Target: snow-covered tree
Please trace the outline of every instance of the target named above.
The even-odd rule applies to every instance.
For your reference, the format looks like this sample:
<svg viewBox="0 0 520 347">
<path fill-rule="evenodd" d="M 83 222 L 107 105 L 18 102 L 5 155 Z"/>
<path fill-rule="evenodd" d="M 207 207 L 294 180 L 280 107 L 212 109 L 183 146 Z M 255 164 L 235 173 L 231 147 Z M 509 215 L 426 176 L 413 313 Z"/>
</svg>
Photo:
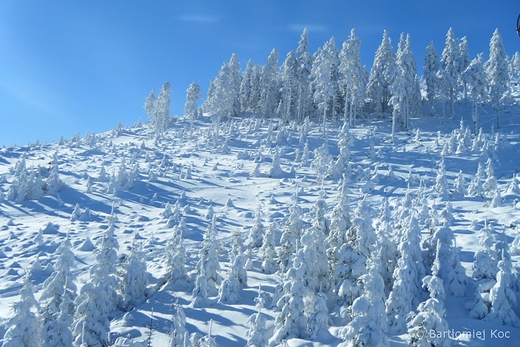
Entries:
<svg viewBox="0 0 520 347">
<path fill-rule="evenodd" d="M 48 178 L 45 181 L 44 190 L 46 194 L 56 194 L 65 187 L 65 183 L 61 180 L 59 176 L 58 154 L 56 151 L 53 156 L 53 160 L 52 160 Z"/>
<path fill-rule="evenodd" d="M 484 172 L 484 167 L 482 163 L 483 162 L 479 162 L 477 171 L 475 175 L 471 181 L 469 186 L 468 189 L 468 195 L 473 197 L 476 196 L 483 196 L 484 194 L 483 181 L 485 173 Z"/>
<path fill-rule="evenodd" d="M 259 285 L 258 296 L 256 300 L 257 312 L 251 315 L 248 320 L 248 324 L 250 327 L 247 333 L 248 340 L 246 346 L 257 347 L 263 347 L 267 346 L 268 341 L 266 337 L 266 319 L 261 311 L 264 307 L 264 303 L 263 301 L 261 288 Z"/>
<path fill-rule="evenodd" d="M 322 114 L 322 135 L 325 139 L 326 133 L 326 120 L 329 109 L 333 114 L 335 99 L 339 91 L 338 90 L 337 78 L 339 61 L 338 58 L 338 54 L 334 39 L 332 37 L 323 47 L 316 52 L 313 62 L 310 76 L 311 82 L 311 86 L 313 90 L 313 100 Z"/>
<path fill-rule="evenodd" d="M 260 80 L 261 92 L 259 104 L 260 104 L 260 110 L 263 114 L 265 118 L 274 115 L 278 102 L 279 84 L 277 70 L 278 72 L 278 51 L 274 48 L 269 55 L 267 63 L 263 66 Z"/>
<path fill-rule="evenodd" d="M 296 51 L 296 56 L 298 68 L 297 71 L 298 82 L 297 93 L 297 120 L 300 122 L 310 116 L 312 106 L 310 101 L 312 100 L 312 91 L 310 85 L 310 76 L 313 63 L 313 59 L 308 50 L 309 41 L 308 38 L 308 31 L 305 27 L 301 35 L 298 47 Z"/>
<path fill-rule="evenodd" d="M 352 29 L 349 37 L 343 44 L 342 49 L 339 55 L 340 63 L 338 68 L 341 75 L 341 78 L 339 86 L 344 96 L 345 103 L 344 110 L 344 123 L 348 122 L 351 126 L 355 126 L 358 115 L 363 105 L 365 96 L 367 82 L 367 73 L 366 68 L 362 65 L 360 55 L 360 48 L 361 42 L 355 34 L 355 29 Z"/>
<path fill-rule="evenodd" d="M 287 55 L 285 60 L 280 69 L 280 102 L 278 108 L 278 113 L 282 119 L 289 121 L 292 117 L 293 113 L 295 112 L 296 106 L 298 87 L 298 63 L 295 55 L 295 51 L 290 51 Z"/>
<path fill-rule="evenodd" d="M 439 65 L 438 55 L 432 42 L 430 42 L 426 49 L 426 53 L 424 58 L 424 62 L 423 71 L 426 87 L 426 97 L 430 109 L 430 113 L 433 117 L 435 114 L 435 101 L 437 97 L 438 93 L 438 89 L 439 81 L 437 73 L 440 69 L 440 63 Z"/>
<path fill-rule="evenodd" d="M 216 287 L 221 284 L 222 279 L 220 273 L 220 266 L 216 249 L 216 225 L 215 227 L 216 219 L 215 215 L 212 222 L 208 227 L 205 232 L 201 250 L 199 252 L 199 260 L 196 265 L 196 268 L 198 272 L 198 276 L 203 276 L 207 282 L 204 286 L 205 290 L 208 291 L 209 295 L 216 294 Z"/>
<path fill-rule="evenodd" d="M 83 344 L 95 346 L 96 345 L 104 345 L 108 343 L 108 333 L 110 329 L 109 316 L 115 311 L 120 300 L 115 288 L 117 288 L 117 281 L 115 277 L 117 260 L 117 250 L 119 246 L 114 234 L 114 226 L 110 224 L 102 236 L 98 241 L 95 249 L 96 261 L 91 267 L 89 271 L 90 277 L 90 281 L 82 286 L 79 296 L 75 300 L 76 309 L 73 326 L 74 346 L 79 347 Z"/>
<path fill-rule="evenodd" d="M 388 326 L 385 311 L 384 299 L 385 300 L 383 280 L 379 273 L 379 262 L 373 258 L 368 261 L 368 272 L 359 278 L 363 288 L 363 294 L 354 300 L 352 307 L 352 319 L 347 326 L 339 331 L 339 335 L 345 342 L 339 345 L 342 347 L 367 346 L 390 346 L 386 334 Z"/>
<path fill-rule="evenodd" d="M 494 32 L 489 45 L 490 48 L 489 57 L 484 66 L 488 81 L 489 94 L 493 108 L 497 111 L 497 118 L 496 125 L 497 129 L 501 127 L 500 116 L 500 108 L 508 99 L 510 95 L 509 61 L 499 32 L 497 28 Z"/>
<path fill-rule="evenodd" d="M 259 250 L 259 254 L 263 260 L 262 261 L 262 271 L 268 274 L 273 274 L 278 270 L 277 261 L 277 254 L 275 248 L 275 224 L 271 223 L 268 228 L 264 236 L 262 245 Z"/>
<path fill-rule="evenodd" d="M 275 320 L 275 325 L 273 334 L 269 341 L 269 345 L 278 345 L 282 340 L 290 338 L 306 337 L 307 333 L 307 325 L 308 321 L 307 317 L 304 313 L 305 304 L 304 303 L 304 298 L 306 291 L 303 281 L 303 273 L 301 270 L 302 260 L 296 257 L 291 268 L 287 272 L 287 282 L 283 285 L 288 287 L 288 291 L 275 303 L 280 310 Z"/>
<path fill-rule="evenodd" d="M 292 262 L 293 258 L 296 253 L 296 248 L 301 236 L 303 229 L 303 223 L 301 217 L 302 211 L 295 198 L 292 205 L 288 208 L 290 213 L 285 225 L 285 227 L 280 240 L 280 247 L 278 250 L 278 255 L 281 271 L 285 272 L 288 267 Z"/>
<path fill-rule="evenodd" d="M 172 326 L 170 330 L 170 338 L 168 347 L 190 347 L 192 346 L 191 342 L 189 338 L 189 334 L 185 326 L 186 324 L 186 316 L 181 306 L 177 303 L 175 306 L 175 314 L 172 320 Z"/>
<path fill-rule="evenodd" d="M 444 160 L 444 156 L 442 156 L 439 165 L 437 173 L 435 186 L 435 190 L 438 194 L 439 197 L 443 200 L 447 200 L 449 197 L 448 189 L 448 185 L 446 177 L 446 168 Z"/>
<path fill-rule="evenodd" d="M 249 60 L 244 71 L 242 75 L 241 82 L 239 90 L 239 94 L 240 110 L 242 113 L 249 112 L 258 112 L 258 108 L 260 99 L 260 86 L 261 68 L 257 65 L 253 64 L 252 60 Z"/>
<path fill-rule="evenodd" d="M 265 228 L 262 222 L 262 210 L 260 205 L 256 208 L 255 215 L 254 224 L 251 228 L 249 233 L 248 242 L 249 247 L 256 248 L 261 247 L 262 245 L 265 232 Z"/>
<path fill-rule="evenodd" d="M 392 95 L 390 90 L 395 74 L 395 55 L 392 47 L 390 38 L 386 29 L 383 34 L 383 39 L 375 54 L 373 66 L 370 71 L 367 88 L 367 97 L 369 98 L 371 107 L 377 117 L 385 116 L 388 112 L 389 101 Z"/>
<path fill-rule="evenodd" d="M 130 255 L 125 256 L 125 257 L 120 274 L 121 278 L 120 288 L 122 300 L 121 306 L 127 310 L 138 305 L 146 300 L 146 292 L 148 284 L 147 269 L 145 258 L 142 249 L 142 245 L 137 243 L 135 239 Z"/>
<path fill-rule="evenodd" d="M 455 296 L 463 296 L 465 293 L 467 279 L 464 268 L 460 263 L 458 252 L 459 252 L 455 245 L 455 238 L 453 232 L 446 223 L 437 229 L 434 234 L 431 242 L 436 245 L 436 260 L 439 264 L 439 267 L 437 276 L 443 280 L 446 292 Z"/>
<path fill-rule="evenodd" d="M 24 282 L 20 294 L 20 300 L 15 303 L 12 308 L 14 315 L 7 323 L 7 330 L 4 335 L 2 347 L 37 347 L 42 346 L 41 326 L 41 322 L 36 312 L 39 308 L 39 304 L 34 297 L 33 289 L 27 274 L 24 278 Z"/>
<path fill-rule="evenodd" d="M 168 277 L 169 277 L 168 281 L 173 284 L 180 280 L 185 280 L 187 275 L 186 266 L 185 268 L 186 260 L 186 253 L 185 248 L 183 244 L 182 229 L 182 221 L 185 219 L 181 219 L 181 222 L 175 226 L 172 232 L 172 235 L 165 248 L 165 253 L 169 272 Z"/>
<path fill-rule="evenodd" d="M 199 114 L 198 108 L 197 104 L 202 97 L 200 86 L 196 82 L 192 82 L 188 88 L 186 92 L 186 101 L 184 107 L 184 114 L 190 122 L 191 128 L 193 128 L 193 123 L 197 118 Z"/>
<path fill-rule="evenodd" d="M 438 264 L 435 261 L 432 267 L 432 274 L 423 278 L 423 284 L 428 290 L 430 294 L 430 299 L 420 303 L 417 309 L 417 313 L 412 320 L 408 322 L 408 334 L 409 336 L 408 343 L 412 346 L 451 347 L 451 342 L 447 334 L 431 334 L 431 332 L 445 332 L 449 330 L 448 324 L 444 317 L 445 316 L 444 301 L 445 295 L 443 282 L 437 275 Z"/>
<path fill-rule="evenodd" d="M 70 334 L 71 321 L 69 321 L 74 313 L 74 307 L 73 302 L 76 296 L 77 287 L 73 282 L 75 278 L 72 271 L 76 267 L 74 254 L 71 250 L 71 244 L 68 236 L 58 248 L 56 251 L 58 255 L 54 267 L 55 271 L 45 280 L 40 297 L 40 302 L 42 309 L 43 328 L 42 335 L 43 345 L 47 347 L 54 346 L 60 346 L 61 330 L 66 334 L 65 329 Z"/>
<path fill-rule="evenodd" d="M 153 128 L 155 132 L 155 137 L 161 137 L 164 132 L 168 126 L 170 121 L 170 114 L 169 110 L 170 104 L 170 100 L 171 84 L 168 82 L 164 82 L 162 86 L 158 97 L 154 104 L 153 111 Z"/>
<path fill-rule="evenodd" d="M 143 107 L 145 110 L 147 114 L 147 122 L 151 124 L 154 122 L 154 112 L 156 105 L 157 99 L 155 96 L 155 91 L 156 90 L 152 89 L 147 97 Z"/>
<path fill-rule="evenodd" d="M 443 79 L 446 84 L 450 102 L 450 115 L 452 119 L 454 115 L 454 107 L 459 87 L 459 54 L 459 47 L 452 28 L 450 28 L 447 33 L 444 48 L 440 59 Z"/>
<path fill-rule="evenodd" d="M 392 104 L 399 109 L 400 117 L 399 121 L 402 127 L 407 131 L 409 124 L 409 118 L 412 113 L 417 115 L 419 108 L 420 98 L 420 91 L 414 54 L 411 49 L 410 34 L 405 37 L 402 33 L 396 56 L 396 72 L 399 77 L 395 76 L 395 82 L 399 85 L 391 87 L 393 91 L 395 87 L 394 96 L 401 100 L 396 101 L 392 101 Z"/>
<path fill-rule="evenodd" d="M 233 115 L 238 115 L 240 111 L 240 99 L 239 99 L 241 80 L 242 76 L 241 76 L 239 59 L 237 54 L 233 53 L 230 59 L 229 64 L 231 76 L 231 89 L 230 91 L 232 95 L 233 99 Z"/>
<path fill-rule="evenodd" d="M 498 268 L 499 270 L 496 276 L 496 284 L 491 289 L 489 293 L 491 308 L 489 313 L 485 318 L 485 320 L 492 321 L 496 321 L 506 325 L 517 326 L 520 324 L 520 320 L 514 310 L 514 306 L 516 306 L 516 297 L 515 293 L 512 289 L 512 267 L 510 259 L 505 254 L 504 249 L 502 252 L 502 258 L 498 263 Z"/>
</svg>

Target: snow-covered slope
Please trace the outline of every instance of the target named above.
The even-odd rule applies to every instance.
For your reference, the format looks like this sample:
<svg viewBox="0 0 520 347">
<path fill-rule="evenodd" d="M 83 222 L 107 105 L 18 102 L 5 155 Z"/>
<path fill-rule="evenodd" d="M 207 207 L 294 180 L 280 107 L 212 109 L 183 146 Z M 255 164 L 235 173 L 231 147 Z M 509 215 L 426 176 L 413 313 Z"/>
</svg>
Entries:
<svg viewBox="0 0 520 347">
<path fill-rule="evenodd" d="M 266 300 L 261 314 L 267 319 L 265 338 L 269 339 L 275 330 L 275 319 L 281 313 L 270 300 L 280 283 L 287 283 L 291 274 L 262 272 L 262 258 L 258 247 L 249 251 L 249 233 L 255 223 L 255 214 L 260 205 L 262 226 L 267 230 L 272 222 L 277 249 L 295 200 L 302 211 L 303 230 L 309 230 L 316 221 L 316 204 L 320 197 L 325 201 L 324 219 L 330 223 L 342 184 L 342 175 L 330 171 L 329 167 L 340 155 L 338 143 L 342 133 L 341 122 L 328 124 L 327 139 L 323 140 L 321 124 L 310 123 L 307 130 L 296 124 L 283 124 L 276 119 L 238 118 L 221 124 L 217 142 L 210 122 L 199 121 L 191 131 L 188 123 L 180 118 L 157 142 L 146 125 L 124 127 L 105 133 L 62 141 L 58 144 L 32 144 L 20 147 L 2 148 L 0 152 L 0 186 L 3 198 L 0 204 L 0 297 L 1 337 L 9 326 L 12 304 L 19 300 L 24 277 L 27 273 L 38 300 L 45 280 L 53 273 L 59 245 L 69 236 L 76 259 L 75 282 L 79 288 L 89 281 L 89 270 L 95 262 L 96 245 L 112 224 L 118 244 L 118 262 L 123 262 L 137 244 L 141 246 L 147 266 L 149 285 L 145 296 L 126 312 L 117 311 L 111 315 L 109 341 L 124 345 L 151 340 L 152 346 L 167 346 L 177 304 L 184 309 L 187 332 L 205 336 L 210 332 L 219 346 L 243 346 L 247 344 L 248 318 L 257 311 L 256 299 L 260 285 Z M 395 243 L 402 230 L 400 214 L 408 196 L 410 204 L 404 209 L 416 210 L 423 241 L 446 221 L 455 235 L 457 254 L 468 278 L 463 297 L 457 297 L 447 292 L 444 304 L 449 331 L 435 331 L 450 337 L 453 346 L 519 346 L 520 330 L 495 319 L 490 321 L 471 319 L 465 303 L 474 301 L 476 281 L 472 277 L 475 252 L 480 249 L 479 236 L 486 225 L 493 228 L 492 239 L 512 244 L 520 224 L 519 185 L 515 177 L 520 167 L 520 117 L 513 111 L 503 117 L 503 128 L 496 134 L 491 130 L 492 114 L 481 121 L 484 131 L 479 141 L 456 119 L 443 124 L 436 118 L 411 119 L 414 131 L 398 134 L 391 143 L 389 121 L 369 122 L 349 130 L 350 170 L 346 174 L 350 214 L 354 219 L 356 207 L 363 197 L 368 205 L 368 221 L 376 224 L 384 199 L 388 200 L 395 235 L 387 235 Z M 204 235 L 214 222 L 215 240 L 212 244 L 220 262 L 220 275 L 225 279 L 230 276 L 233 245 L 238 233 L 243 243 L 242 251 L 252 263 L 247 273 L 247 286 L 240 289 L 237 303 L 223 303 L 213 291 L 202 305 L 192 305 L 192 296 Z M 330 327 L 311 336 L 288 339 L 289 346 L 335 346 L 342 342 L 342 332 L 350 320 L 329 297 Z M 185 228 L 181 230 L 186 256 L 187 280 L 168 283 L 168 245 L 179 230 L 180 217 L 184 218 Z M 473 196 L 461 194 L 455 183 L 458 176 L 464 178 L 460 187 L 468 188 L 480 162 L 486 167 L 490 158 L 501 199 L 496 198 L 496 189 Z M 387 334 L 391 346 L 406 346 L 409 334 L 390 330 Z M 20 181 L 28 182 L 33 193 L 21 193 Z M 314 160 L 323 144 L 326 150 L 321 164 Z M 441 160 L 445 166 L 446 187 L 439 176 Z M 52 184 L 49 178 L 57 167 L 60 183 Z M 520 283 L 514 275 L 512 287 L 518 298 Z M 309 161 L 302 160 L 306 142 L 309 150 Z M 516 263 L 519 253 L 512 252 L 512 264 Z M 437 226 L 427 221 L 432 216 L 438 220 Z M 427 300 L 429 293 L 425 291 L 419 301 Z M 421 221 L 420 212 L 430 213 Z M 297 240 L 297 249 L 306 247 Z M 316 302 L 307 298 L 305 304 Z"/>
</svg>

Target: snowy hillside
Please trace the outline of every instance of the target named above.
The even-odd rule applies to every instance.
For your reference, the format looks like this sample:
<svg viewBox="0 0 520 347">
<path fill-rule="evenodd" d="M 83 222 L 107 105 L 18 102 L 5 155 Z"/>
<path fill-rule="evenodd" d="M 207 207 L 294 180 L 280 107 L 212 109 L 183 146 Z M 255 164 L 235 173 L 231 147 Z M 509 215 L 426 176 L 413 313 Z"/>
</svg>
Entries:
<svg viewBox="0 0 520 347">
<path fill-rule="evenodd" d="M 453 346 L 516 346 L 520 340 L 519 307 L 512 305 L 520 293 L 520 270 L 514 266 L 519 258 L 520 188 L 518 178 L 520 141 L 518 109 L 503 116 L 503 128 L 492 134 L 492 115 L 482 120 L 484 132 L 475 137 L 460 120 L 450 119 L 442 125 L 439 118 L 426 117 L 409 120 L 413 131 L 397 133 L 391 143 L 391 123 L 385 120 L 347 129 L 340 122 L 328 123 L 324 142 L 322 125 L 310 122 L 286 124 L 276 119 L 238 118 L 221 122 L 217 143 L 213 123 L 198 120 L 192 130 L 187 120 L 177 120 L 158 141 L 147 125 L 124 126 L 106 133 L 64 140 L 57 144 L 34 144 L 0 150 L 1 197 L 0 210 L 0 302 L 2 322 L 1 337 L 10 326 L 32 329 L 30 317 L 39 316 L 50 335 L 60 326 L 65 330 L 56 334 L 85 340 L 110 331 L 105 343 L 125 346 L 166 346 L 183 331 L 203 338 L 201 346 L 214 342 L 220 346 L 245 346 L 249 338 L 294 346 L 335 346 L 347 340 L 380 339 L 394 346 L 405 346 L 418 337 L 450 339 Z M 15 346 L 17 330 L 13 328 L 6 334 Z M 65 282 L 68 288 L 68 305 L 62 305 Z M 39 311 L 31 299 L 30 287 L 39 303 Z M 261 307 L 260 319 L 250 319 Z M 73 278 L 75 286 L 60 278 Z M 12 318 L 14 309 L 22 321 Z M 70 251 L 76 261 L 70 265 Z"/>
</svg>

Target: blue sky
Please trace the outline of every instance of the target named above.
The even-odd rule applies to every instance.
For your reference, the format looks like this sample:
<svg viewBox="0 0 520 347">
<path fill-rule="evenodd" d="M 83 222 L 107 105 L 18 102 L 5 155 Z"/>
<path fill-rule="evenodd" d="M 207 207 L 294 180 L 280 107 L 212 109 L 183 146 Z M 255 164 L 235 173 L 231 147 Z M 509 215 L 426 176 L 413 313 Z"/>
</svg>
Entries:
<svg viewBox="0 0 520 347">
<path fill-rule="evenodd" d="M 447 30 L 452 26 L 457 37 L 467 36 L 471 58 L 483 51 L 487 57 L 489 41 L 495 28 L 499 29 L 509 56 L 520 48 L 520 40 L 514 31 L 520 8 L 519 1 L 417 0 L 301 1 L 262 0 L 154 1 L 91 0 L 87 1 L 40 1 L 12 0 L 0 2 L 0 145 L 23 144 L 36 141 L 57 141 L 62 136 L 69 138 L 78 132 L 83 136 L 87 131 L 97 133 L 114 128 L 119 121 L 128 126 L 146 117 L 142 106 L 151 88 L 159 90 L 162 83 L 168 80 L 172 85 L 171 114 L 182 114 L 185 97 L 185 91 L 192 81 L 199 83 L 205 92 L 210 79 L 214 78 L 223 62 L 228 60 L 233 52 L 237 53 L 243 69 L 250 57 L 257 64 L 264 64 L 272 48 L 278 48 L 281 63 L 289 51 L 296 48 L 303 27 L 309 28 L 310 48 L 312 52 L 333 35 L 339 48 L 353 27 L 362 42 L 361 50 L 363 62 L 370 68 L 384 29 L 389 31 L 395 50 L 400 32 L 409 33 L 418 66 L 422 67 L 425 48 L 429 41 L 433 41 L 439 55 L 442 51 Z"/>
</svg>

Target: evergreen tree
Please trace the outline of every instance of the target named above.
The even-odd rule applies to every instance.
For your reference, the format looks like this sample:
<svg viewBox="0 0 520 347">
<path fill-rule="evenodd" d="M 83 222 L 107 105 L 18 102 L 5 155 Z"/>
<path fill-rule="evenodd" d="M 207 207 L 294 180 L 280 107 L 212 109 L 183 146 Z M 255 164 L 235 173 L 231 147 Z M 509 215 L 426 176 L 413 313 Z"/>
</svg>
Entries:
<svg viewBox="0 0 520 347">
<path fill-rule="evenodd" d="M 371 106 L 377 117 L 382 117 L 388 113 L 389 102 L 392 95 L 391 92 L 391 87 L 395 73 L 395 56 L 388 33 L 385 29 L 383 35 L 383 39 L 375 54 L 373 66 L 370 71 L 367 88 L 367 97 L 369 98 Z"/>
<path fill-rule="evenodd" d="M 457 97 L 459 77 L 459 47 L 451 27 L 447 32 L 445 44 L 440 60 L 443 73 L 443 78 L 448 90 L 450 103 L 450 115 L 452 119 L 454 115 L 454 105 Z"/>
<path fill-rule="evenodd" d="M 74 307 L 73 302 L 76 296 L 77 289 L 73 281 L 75 277 L 72 272 L 75 267 L 75 258 L 71 248 L 70 238 L 67 237 L 58 248 L 56 252 L 58 256 L 54 267 L 55 271 L 44 282 L 42 288 L 42 292 L 40 296 L 40 303 L 42 306 L 42 315 L 43 323 L 42 338 L 44 346 L 59 346 L 60 334 L 59 330 L 66 330 L 70 333 L 70 329 L 72 322 L 69 321 L 74 313 Z"/>
<path fill-rule="evenodd" d="M 423 70 L 426 87 L 426 96 L 428 103 L 431 115 L 434 116 L 435 114 L 435 101 L 438 95 L 439 81 L 437 73 L 440 69 L 440 65 L 438 59 L 438 55 L 432 42 L 430 42 L 427 47 L 424 62 Z"/>
<path fill-rule="evenodd" d="M 306 289 L 303 282 L 303 273 L 301 268 L 303 261 L 297 256 L 294 260 L 292 267 L 287 272 L 287 283 L 288 291 L 275 303 L 280 310 L 275 320 L 275 325 L 273 335 L 269 340 L 269 345 L 274 345 L 279 344 L 282 340 L 290 338 L 306 337 L 307 333 L 307 317 L 304 312 L 304 297 L 306 293 Z"/>
<path fill-rule="evenodd" d="M 108 333 L 110 329 L 109 316 L 115 311 L 120 300 L 116 291 L 117 285 L 117 281 L 114 275 L 116 271 L 118 243 L 114 235 L 114 226 L 110 225 L 106 230 L 102 237 L 98 240 L 96 250 L 95 248 L 96 262 L 91 267 L 89 271 L 90 277 L 90 282 L 86 283 L 80 290 L 80 294 L 75 301 L 76 308 L 73 326 L 74 346 L 79 347 L 85 344 L 89 346 L 106 345 L 108 342 Z"/>
<path fill-rule="evenodd" d="M 424 277 L 423 284 L 428 290 L 430 294 L 430 298 L 424 302 L 420 303 L 417 309 L 418 313 L 415 316 L 408 324 L 408 329 L 409 338 L 408 343 L 413 346 L 451 347 L 451 342 L 449 338 L 446 334 L 430 334 L 430 332 L 445 332 L 449 330 L 448 322 L 443 318 L 445 314 L 444 303 L 445 296 L 443 282 L 437 275 L 439 265 L 435 261 L 432 267 L 432 275 Z"/>
<path fill-rule="evenodd" d="M 184 114 L 190 122 L 191 128 L 193 128 L 193 122 L 197 119 L 199 114 L 197 104 L 202 97 L 200 87 L 196 82 L 192 82 L 188 88 L 186 92 L 186 101 L 184 107 Z"/>
<path fill-rule="evenodd" d="M 220 273 L 220 264 L 218 260 L 218 256 L 216 250 L 216 231 L 215 227 L 216 219 L 215 215 L 212 222 L 208 227 L 204 235 L 204 239 L 202 242 L 202 247 L 199 253 L 200 258 L 196 265 L 196 268 L 198 272 L 198 276 L 202 276 L 208 282 L 204 284 L 205 291 L 206 290 L 210 296 L 216 294 L 216 287 L 221 284 L 222 279 Z"/>
<path fill-rule="evenodd" d="M 153 127 L 157 138 L 162 136 L 164 132 L 168 126 L 170 121 L 170 115 L 169 111 L 170 103 L 170 98 L 171 84 L 168 82 L 164 82 L 162 86 L 161 90 L 157 99 L 154 105 L 153 112 Z"/>
<path fill-rule="evenodd" d="M 32 286 L 29 280 L 29 276 L 25 275 L 24 282 L 20 294 L 20 300 L 14 304 L 12 308 L 14 314 L 7 324 L 7 330 L 4 335 L 2 347 L 37 347 L 42 346 L 41 323 L 40 319 L 36 313 L 39 308 L 39 304 L 34 297 Z"/>
<path fill-rule="evenodd" d="M 248 340 L 246 346 L 257 347 L 263 347 L 267 346 L 268 341 L 266 337 L 266 318 L 262 315 L 261 311 L 264 307 L 264 301 L 262 297 L 261 287 L 259 285 L 258 296 L 255 300 L 257 308 L 258 308 L 257 312 L 251 315 L 248 320 L 248 324 L 250 327 L 247 333 Z"/>
<path fill-rule="evenodd" d="M 384 283 L 382 278 L 379 273 L 379 264 L 377 260 L 372 259 L 368 261 L 368 272 L 359 278 L 363 288 L 363 294 L 353 301 L 352 308 L 352 319 L 347 326 L 339 331 L 340 336 L 345 342 L 339 345 L 340 347 L 369 346 L 390 346 L 386 335 L 387 325 L 384 302 L 385 298 L 384 291 Z"/>
<path fill-rule="evenodd" d="M 361 64 L 360 51 L 361 42 L 355 34 L 355 29 L 352 29 L 349 37 L 343 44 L 342 49 L 339 55 L 340 63 L 338 68 L 341 75 L 339 87 L 343 93 L 345 102 L 344 111 L 344 123 L 348 122 L 351 126 L 355 126 L 357 117 L 363 105 L 365 96 L 367 82 L 367 72 L 365 67 Z"/>
<path fill-rule="evenodd" d="M 308 30 L 305 28 L 302 33 L 296 53 L 297 65 L 298 65 L 297 74 L 298 79 L 297 86 L 298 84 L 297 93 L 297 120 L 300 122 L 310 116 L 311 108 L 311 104 L 310 102 L 312 94 L 310 86 L 310 76 L 313 63 L 313 59 L 308 50 Z"/>
<path fill-rule="evenodd" d="M 262 222 L 262 210 L 260 204 L 256 210 L 255 215 L 254 224 L 250 230 L 248 239 L 248 243 L 249 247 L 256 248 L 261 247 L 263 242 L 263 238 L 265 233 L 265 228 Z"/>
<path fill-rule="evenodd" d="M 267 62 L 262 69 L 260 81 L 261 90 L 260 101 L 260 111 L 263 113 L 264 117 L 269 117 L 275 114 L 275 111 L 278 104 L 278 100 L 279 84 L 277 71 L 278 69 L 278 51 L 274 48 L 270 54 Z"/>
<path fill-rule="evenodd" d="M 516 296 L 513 290 L 511 289 L 512 285 L 511 281 L 512 279 L 512 267 L 511 262 L 503 249 L 502 254 L 502 258 L 498 263 L 498 268 L 499 270 L 496 276 L 496 283 L 490 290 L 490 296 L 491 308 L 489 313 L 485 319 L 491 321 L 495 320 L 505 325 L 518 326 L 520 321 L 513 308 L 516 304 Z"/>
<path fill-rule="evenodd" d="M 241 78 L 240 65 L 237 54 L 233 53 L 230 59 L 229 64 L 230 71 L 231 77 L 231 83 L 230 87 L 231 87 L 230 93 L 232 94 L 233 102 L 233 110 L 232 115 L 237 116 L 240 111 L 240 101 L 239 96 L 240 92 Z"/>
<path fill-rule="evenodd" d="M 264 273 L 268 274 L 272 274 L 276 272 L 278 268 L 277 265 L 277 256 L 275 248 L 275 224 L 271 223 L 267 229 L 267 231 L 264 236 L 263 242 L 261 247 L 259 250 L 259 254 L 263 258 L 262 265 L 262 269 Z"/>
<path fill-rule="evenodd" d="M 175 309 L 175 314 L 173 317 L 173 321 L 172 326 L 170 332 L 170 336 L 169 347 L 191 347 L 192 345 L 189 339 L 189 335 L 187 330 L 185 326 L 186 324 L 186 316 L 182 308 L 177 302 Z"/>
<path fill-rule="evenodd" d="M 142 245 L 138 244 L 134 238 L 134 243 L 130 255 L 126 256 L 121 268 L 121 282 L 120 287 L 122 299 L 122 307 L 126 310 L 136 306 L 146 300 L 148 282 L 147 273 L 147 268 L 144 255 L 142 251 Z"/>
<path fill-rule="evenodd" d="M 280 103 L 278 107 L 278 113 L 282 119 L 288 121 L 291 119 L 295 109 L 298 89 L 298 63 L 294 51 L 290 51 L 287 55 L 285 60 L 281 67 L 280 76 L 280 82 L 281 86 L 280 91 Z"/>
<path fill-rule="evenodd" d="M 506 102 L 509 97 L 510 90 L 509 83 L 510 83 L 509 76 L 508 59 L 498 28 L 494 32 L 489 45 L 490 49 L 489 58 L 484 67 L 487 75 L 489 94 L 493 108 L 497 111 L 497 119 L 496 126 L 498 130 L 501 127 L 500 116 L 500 107 Z"/>
<path fill-rule="evenodd" d="M 486 86 L 487 80 L 482 61 L 482 54 L 478 54 L 477 58 L 473 59 L 463 73 L 463 77 L 472 101 L 472 108 L 473 130 L 474 134 L 477 135 L 479 124 L 479 113 L 478 111 L 481 104 L 486 99 Z"/>
<path fill-rule="evenodd" d="M 154 111 L 156 106 L 157 100 L 155 96 L 155 91 L 156 90 L 152 89 L 146 99 L 145 103 L 143 107 L 145 110 L 147 114 L 147 122 L 151 124 L 153 124 L 155 117 Z"/>
<path fill-rule="evenodd" d="M 278 251 L 278 258 L 280 265 L 280 270 L 284 273 L 291 263 L 296 252 L 296 248 L 301 236 L 303 229 L 303 224 L 301 218 L 302 211 L 297 202 L 297 197 L 295 197 L 292 204 L 289 208 L 290 214 L 285 224 L 285 227 L 280 240 L 280 247 Z"/>
<path fill-rule="evenodd" d="M 217 131 L 220 125 L 220 121 L 223 117 L 225 119 L 234 115 L 235 99 L 233 84 L 234 83 L 232 70 L 228 63 L 224 63 L 215 79 L 210 82 L 210 86 L 208 89 L 207 97 L 202 106 L 205 113 L 206 112 L 213 116 L 216 121 Z"/>
</svg>

